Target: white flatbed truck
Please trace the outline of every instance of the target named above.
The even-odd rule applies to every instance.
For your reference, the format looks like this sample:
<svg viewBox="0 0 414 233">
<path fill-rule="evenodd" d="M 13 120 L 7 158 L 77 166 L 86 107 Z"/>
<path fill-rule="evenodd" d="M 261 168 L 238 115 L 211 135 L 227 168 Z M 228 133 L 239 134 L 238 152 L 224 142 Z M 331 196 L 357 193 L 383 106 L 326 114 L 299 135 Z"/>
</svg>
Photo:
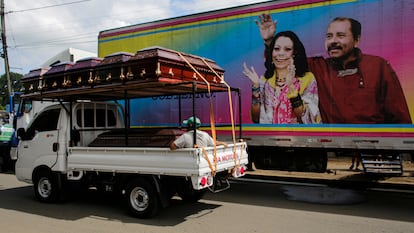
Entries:
<svg viewBox="0 0 414 233">
<path fill-rule="evenodd" d="M 18 129 L 17 133 L 20 140 L 17 149 L 16 175 L 18 180 L 34 184 L 34 192 L 37 199 L 42 202 L 57 202 L 65 196 L 67 187 L 95 188 L 99 190 L 117 192 L 123 195 L 128 209 L 133 216 L 141 218 L 149 218 L 155 216 L 161 208 L 168 206 L 170 199 L 177 194 L 185 201 L 198 201 L 207 190 L 215 192 L 229 187 L 228 177 L 239 177 L 245 174 L 248 157 L 245 142 L 235 140 L 226 146 L 218 146 L 203 148 L 187 148 L 171 150 L 168 145 L 183 132 L 180 127 L 128 128 L 129 115 L 128 100 L 144 96 L 159 95 L 169 95 L 193 94 L 192 102 L 196 101 L 194 94 L 207 91 L 207 87 L 204 83 L 174 79 L 168 80 L 162 78 L 162 73 L 153 74 L 150 78 L 136 80 L 132 79 L 127 82 L 119 80 L 92 85 L 88 83 L 61 89 L 46 88 L 46 81 L 57 80 L 67 74 L 60 71 L 44 76 L 22 80 L 29 86 L 36 82 L 37 89 L 28 91 L 21 97 L 36 100 L 51 100 L 57 102 L 42 109 L 25 128 Z M 221 83 L 212 84 L 214 91 L 223 91 L 228 88 Z M 112 98 L 118 99 L 126 98 L 124 107 L 116 102 L 107 102 Z M 74 77 L 80 77 L 82 74 L 79 69 L 72 72 Z M 110 64 L 112 71 L 118 69 L 116 65 Z M 125 65 L 132 69 L 138 63 Z M 88 71 L 96 72 L 89 64 Z M 125 62 L 117 63 L 117 65 L 124 66 Z M 150 74 L 150 68 L 145 71 Z M 51 70 L 59 68 L 53 66 Z"/>
</svg>

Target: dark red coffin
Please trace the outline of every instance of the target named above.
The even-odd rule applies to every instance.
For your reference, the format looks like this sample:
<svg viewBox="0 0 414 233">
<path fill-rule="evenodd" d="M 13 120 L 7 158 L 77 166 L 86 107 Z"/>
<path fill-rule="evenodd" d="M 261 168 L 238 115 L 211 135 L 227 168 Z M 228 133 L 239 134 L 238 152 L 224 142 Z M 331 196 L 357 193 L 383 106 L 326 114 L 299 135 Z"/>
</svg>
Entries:
<svg viewBox="0 0 414 233">
<path fill-rule="evenodd" d="M 55 65 L 47 70 L 35 70 L 26 75 L 22 80 L 27 96 L 36 99 L 48 98 L 57 99 L 117 99 L 124 98 L 127 93 L 130 98 L 139 97 L 147 97 L 157 95 L 171 95 L 191 92 L 195 82 L 199 92 L 207 92 L 209 86 L 218 90 L 225 90 L 224 78 L 224 70 L 216 64 L 213 60 L 160 47 L 150 47 L 136 52 L 135 54 L 122 52 L 109 55 L 104 58 L 91 58 L 80 60 L 75 63 L 63 63 Z"/>
<path fill-rule="evenodd" d="M 152 47 L 137 51 L 135 55 L 126 62 L 128 67 L 129 74 L 132 75 L 134 79 L 156 79 L 160 78 L 177 79 L 183 81 L 197 81 L 201 82 L 206 81 L 210 83 L 219 83 L 224 76 L 224 70 L 220 67 L 212 60 L 205 58 L 160 47 Z"/>
</svg>

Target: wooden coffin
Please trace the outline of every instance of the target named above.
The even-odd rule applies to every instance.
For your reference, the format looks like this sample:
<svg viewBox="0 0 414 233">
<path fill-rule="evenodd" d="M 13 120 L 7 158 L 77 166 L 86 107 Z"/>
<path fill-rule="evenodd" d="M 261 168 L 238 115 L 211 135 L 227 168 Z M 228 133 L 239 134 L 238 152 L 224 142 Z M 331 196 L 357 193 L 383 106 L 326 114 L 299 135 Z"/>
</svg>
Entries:
<svg viewBox="0 0 414 233">
<path fill-rule="evenodd" d="M 62 85 L 63 88 L 80 87 L 91 84 L 99 82 L 99 77 L 97 76 L 95 67 L 101 63 L 103 59 L 95 57 L 90 57 L 92 58 L 87 58 L 79 60 L 71 67 L 67 70 L 65 75 L 66 77 L 63 82 Z"/>
<path fill-rule="evenodd" d="M 133 77 L 133 79 L 155 79 L 162 78 L 175 79 L 183 81 L 195 81 L 202 82 L 206 81 L 210 83 L 220 83 L 222 78 L 224 80 L 224 70 L 220 67 L 212 60 L 189 54 L 187 54 L 172 50 L 160 47 L 152 47 L 137 51 L 135 55 L 126 62 L 128 67 L 129 75 Z"/>
<path fill-rule="evenodd" d="M 66 62 L 64 63 L 60 63 L 56 65 L 54 65 L 43 75 L 43 79 L 38 81 L 40 82 L 39 83 L 38 90 L 43 91 L 47 91 L 59 89 L 65 87 L 64 84 L 66 82 L 67 78 L 67 72 L 71 67 L 75 65 L 75 63 L 71 62 Z"/>
<path fill-rule="evenodd" d="M 213 61 L 209 59 L 159 47 L 152 47 L 138 51 L 134 54 L 122 52 L 109 55 L 104 58 L 91 58 L 80 60 L 75 63 L 61 63 L 53 66 L 47 70 L 36 70 L 31 72 L 22 79 L 28 97 L 36 99 L 46 98 L 71 99 L 75 98 L 92 99 L 116 99 L 123 98 L 126 92 L 132 97 L 146 97 L 154 95 L 170 95 L 191 92 L 193 83 L 197 83 L 198 90 L 207 92 L 207 84 L 213 84 L 214 88 L 224 89 L 224 70 Z"/>
<path fill-rule="evenodd" d="M 130 75 L 127 68 L 126 63 L 134 54 L 126 52 L 120 52 L 112 54 L 105 57 L 101 63 L 97 65 L 95 70 L 96 72 L 96 76 L 93 84 L 100 84 L 116 82 L 124 82 L 127 78 L 130 79 Z"/>
<path fill-rule="evenodd" d="M 41 68 L 32 70 L 27 74 L 23 76 L 21 80 L 22 84 L 22 89 L 21 91 L 26 94 L 29 93 L 33 93 L 37 92 L 41 90 L 43 86 L 42 79 L 43 81 L 43 75 L 51 68 L 49 67 L 45 68 Z"/>
</svg>

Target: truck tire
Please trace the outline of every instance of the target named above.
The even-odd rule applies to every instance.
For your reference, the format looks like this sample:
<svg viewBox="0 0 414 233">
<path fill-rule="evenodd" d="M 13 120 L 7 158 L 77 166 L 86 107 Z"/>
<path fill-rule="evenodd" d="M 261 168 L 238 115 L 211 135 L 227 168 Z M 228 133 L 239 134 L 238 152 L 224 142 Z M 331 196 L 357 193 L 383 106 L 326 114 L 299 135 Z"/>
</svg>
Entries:
<svg viewBox="0 0 414 233">
<path fill-rule="evenodd" d="M 327 166 L 327 162 L 328 158 L 327 156 L 327 152 L 321 151 L 313 151 L 305 152 L 303 151 L 296 155 L 296 161 L 298 171 L 305 172 L 311 172 L 322 173 L 326 172 Z"/>
<path fill-rule="evenodd" d="M 182 182 L 177 191 L 178 196 L 185 202 L 189 203 L 193 203 L 197 202 L 203 197 L 207 190 L 206 189 L 200 190 L 194 190 L 192 185 L 191 182 Z"/>
<path fill-rule="evenodd" d="M 7 172 L 12 168 L 12 161 L 10 157 L 10 146 L 8 146 L 3 144 L 1 145 L 0 146 L 0 172 L 6 173 Z"/>
<path fill-rule="evenodd" d="M 144 179 L 135 179 L 130 182 L 127 186 L 125 194 L 126 194 L 125 200 L 129 211 L 132 216 L 140 218 L 149 218 L 153 217 L 159 213 L 160 207 L 160 203 L 155 187 L 151 183 Z"/>
<path fill-rule="evenodd" d="M 182 192 L 178 193 L 178 194 L 184 202 L 190 203 L 194 203 L 199 201 L 204 195 L 206 192 L 206 190 L 191 190 L 193 191 L 186 192 Z"/>
<path fill-rule="evenodd" d="M 57 175 L 52 173 L 53 172 L 43 170 L 39 170 L 34 176 L 34 189 L 35 197 L 41 202 L 52 203 L 58 201 L 59 197 L 60 189 L 58 183 L 58 179 Z"/>
</svg>

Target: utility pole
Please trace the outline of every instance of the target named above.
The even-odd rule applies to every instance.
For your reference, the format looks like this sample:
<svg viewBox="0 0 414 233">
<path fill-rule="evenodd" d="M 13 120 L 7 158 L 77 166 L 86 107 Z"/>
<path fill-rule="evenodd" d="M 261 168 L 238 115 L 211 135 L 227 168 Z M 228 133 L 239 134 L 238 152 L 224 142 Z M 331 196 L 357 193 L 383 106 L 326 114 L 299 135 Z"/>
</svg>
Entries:
<svg viewBox="0 0 414 233">
<path fill-rule="evenodd" d="M 7 80 L 7 84 L 9 96 L 10 97 L 13 95 L 12 90 L 10 76 L 9 64 L 8 57 L 7 46 L 6 39 L 5 20 L 4 0 L 1 0 L 0 10 L 1 26 L 1 37 L 3 50 L 3 54 L 2 55 L 4 59 L 5 71 L 6 78 Z M 14 107 L 12 102 L 11 101 L 9 105 L 10 107 L 9 111 L 10 113 L 13 111 L 13 107 Z"/>
</svg>

